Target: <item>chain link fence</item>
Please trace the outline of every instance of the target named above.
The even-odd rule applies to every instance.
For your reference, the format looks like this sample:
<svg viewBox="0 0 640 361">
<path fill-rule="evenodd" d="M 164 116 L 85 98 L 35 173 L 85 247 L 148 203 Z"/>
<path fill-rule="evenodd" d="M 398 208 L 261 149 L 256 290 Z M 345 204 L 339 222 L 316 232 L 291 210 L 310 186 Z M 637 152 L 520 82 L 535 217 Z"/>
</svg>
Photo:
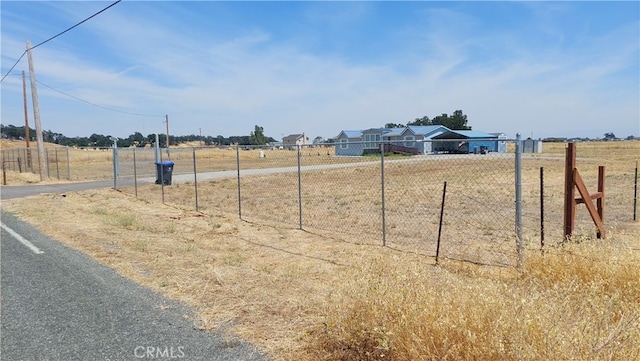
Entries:
<svg viewBox="0 0 640 361">
<path fill-rule="evenodd" d="M 36 148 L 18 148 L 4 149 L 0 150 L 0 157 L 2 164 L 2 170 L 4 174 L 8 171 L 16 173 L 29 173 L 40 174 L 40 169 L 39 154 Z M 71 180 L 70 149 L 66 147 L 53 147 L 51 148 L 45 148 L 44 157 L 44 173 L 46 177 L 61 180 Z M 6 173 L 2 176 L 6 179 Z"/>
<path fill-rule="evenodd" d="M 195 211 L 236 213 L 244 221 L 291 227 L 357 243 L 384 246 L 431 256 L 495 266 L 517 266 L 526 252 L 539 251 L 544 247 L 555 247 L 563 243 L 564 152 L 557 149 L 551 153 L 522 153 L 514 140 L 505 140 L 508 151 L 464 154 L 451 153 L 411 155 L 374 152 L 364 156 L 336 156 L 334 145 L 302 146 L 286 149 L 247 146 L 223 148 L 182 148 L 162 149 L 157 156 L 152 149 L 118 149 L 119 168 L 117 188 L 149 201 L 156 200 Z M 634 189 L 637 179 L 636 163 L 595 156 L 602 150 L 595 150 L 585 158 L 578 158 L 578 167 L 587 186 L 595 189 L 598 165 L 608 168 L 605 219 L 610 230 L 630 220 L 635 210 Z M 595 237 L 595 228 L 585 208 L 578 205 L 575 237 Z M 161 183 L 158 162 L 173 161 L 170 186 Z M 636 152 L 639 144 L 632 144 L 630 148 L 622 147 L 619 152 Z"/>
<path fill-rule="evenodd" d="M 336 156 L 332 145 L 280 149 L 260 147 L 233 147 L 225 149 L 197 148 L 162 149 L 157 157 L 152 149 L 118 149 L 118 189 L 148 200 L 158 200 L 188 209 L 207 212 L 216 210 L 237 213 L 241 219 L 249 222 L 279 224 L 363 244 L 382 245 L 435 257 L 439 245 L 439 256 L 484 264 L 513 266 L 517 263 L 515 200 L 515 152 L 476 154 L 433 154 L 413 156 L 379 152 L 364 156 L 350 157 Z M 173 161 L 171 185 L 159 184 L 158 162 Z"/>
<path fill-rule="evenodd" d="M 545 149 L 539 153 L 516 152 L 516 140 L 503 140 L 508 145 L 505 152 L 459 154 L 451 153 L 413 155 L 373 152 L 364 156 L 336 156 L 336 145 L 300 146 L 289 148 L 238 146 L 223 148 L 202 147 L 165 149 L 139 148 L 78 149 L 59 147 L 46 149 L 46 174 L 51 178 L 80 180 L 113 178 L 115 188 L 150 202 L 162 202 L 195 211 L 236 213 L 244 221 L 297 228 L 351 242 L 388 247 L 422 254 L 483 264 L 514 266 L 519 262 L 518 239 L 525 253 L 561 245 L 565 241 L 563 220 L 565 143 L 545 143 Z M 598 166 L 605 166 L 605 224 L 608 234 L 627 231 L 626 223 L 636 219 L 639 142 L 579 143 L 577 149 L 577 167 L 589 191 L 596 192 Z M 40 173 L 36 149 L 15 148 L 1 150 L 3 168 L 9 171 Z M 577 204 L 575 234 L 577 239 L 595 238 L 595 227 L 584 205 Z M 159 162 L 173 162 L 169 175 Z M 515 198 L 519 175 L 520 202 Z M 443 148 L 431 144 L 424 149 Z"/>
<path fill-rule="evenodd" d="M 603 143 L 589 142 L 577 143 L 577 153 L 576 166 L 590 194 L 597 192 L 598 176 L 598 166 L 605 166 L 604 222 L 607 234 L 630 231 L 629 223 L 637 220 L 638 161 L 640 157 L 640 141 L 629 142 L 607 142 L 603 147 Z M 564 205 L 565 144 L 544 144 L 548 148 L 559 148 L 560 152 L 549 154 L 545 151 L 538 154 L 524 154 L 522 170 L 523 208 L 523 221 L 524 233 L 531 248 L 556 247 L 565 242 L 564 231 Z M 584 204 L 577 204 L 574 237 L 577 241 L 596 238 L 596 227 Z M 576 190 L 576 197 L 580 196 Z"/>
</svg>

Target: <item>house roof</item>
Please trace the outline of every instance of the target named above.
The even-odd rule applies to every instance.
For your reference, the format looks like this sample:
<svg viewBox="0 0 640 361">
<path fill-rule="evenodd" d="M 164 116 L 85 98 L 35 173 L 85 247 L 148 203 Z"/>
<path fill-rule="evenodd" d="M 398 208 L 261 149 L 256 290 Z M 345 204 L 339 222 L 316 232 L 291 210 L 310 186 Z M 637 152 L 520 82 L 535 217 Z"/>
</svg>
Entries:
<svg viewBox="0 0 640 361">
<path fill-rule="evenodd" d="M 403 128 L 386 128 L 387 131 L 384 134 L 384 136 L 399 136 L 406 131 L 407 128 L 405 127 L 401 127 Z"/>
<path fill-rule="evenodd" d="M 336 138 L 338 138 L 343 134 L 348 138 L 358 138 L 361 136 L 362 132 L 361 130 L 342 130 L 338 135 Z"/>
<path fill-rule="evenodd" d="M 438 131 L 439 130 L 448 131 L 450 130 L 446 127 L 442 125 L 432 125 L 430 126 L 408 126 L 409 129 L 417 135 L 423 135 L 427 136 L 433 133 Z"/>
<path fill-rule="evenodd" d="M 292 134 L 285 137 L 283 137 L 283 142 L 294 142 L 305 137 L 304 133 L 302 134 Z"/>
<path fill-rule="evenodd" d="M 368 129 L 360 131 L 363 133 L 386 133 L 391 128 L 370 128 Z"/>
<path fill-rule="evenodd" d="M 433 138 L 440 139 L 457 139 L 461 138 L 468 139 L 484 139 L 489 138 L 493 139 L 497 137 L 491 134 L 479 131 L 469 130 L 449 130 L 442 134 L 436 136 Z"/>
<path fill-rule="evenodd" d="M 349 138 L 360 138 L 363 133 L 371 133 L 382 132 L 384 137 L 400 136 L 409 131 L 417 135 L 421 135 L 426 138 L 443 139 L 484 139 L 488 138 L 493 139 L 497 138 L 501 133 L 486 133 L 481 131 L 467 130 L 452 130 L 442 125 L 432 125 L 430 126 L 411 126 L 399 128 L 371 128 L 364 130 L 342 130 L 336 138 L 340 137 L 343 135 Z"/>
</svg>

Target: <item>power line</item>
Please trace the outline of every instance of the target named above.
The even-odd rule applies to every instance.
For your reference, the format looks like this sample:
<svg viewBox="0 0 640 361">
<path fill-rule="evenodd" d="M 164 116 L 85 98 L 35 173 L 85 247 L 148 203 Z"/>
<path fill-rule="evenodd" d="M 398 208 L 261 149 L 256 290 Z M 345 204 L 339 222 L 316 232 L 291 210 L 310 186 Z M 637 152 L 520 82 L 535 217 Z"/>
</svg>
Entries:
<svg viewBox="0 0 640 361">
<path fill-rule="evenodd" d="M 76 27 L 89 20 L 110 8 L 123 0 L 118 0 L 113 3 L 105 8 L 85 19 L 69 28 L 32 47 L 24 51 L 18 59 L 4 76 L 0 80 L 0 84 L 5 79 L 7 75 L 11 72 L 24 56 L 28 51 L 36 48 L 75 28 Z"/>
<path fill-rule="evenodd" d="M 103 109 L 121 113 L 129 115 L 149 117 L 156 118 L 162 117 L 163 119 L 166 115 L 150 115 L 146 114 L 134 113 L 123 111 L 113 108 L 102 106 L 80 98 L 73 95 L 68 94 L 52 87 L 37 80 L 36 82 L 52 90 L 69 97 L 78 100 L 96 107 L 102 108 Z"/>
<path fill-rule="evenodd" d="M 37 83 L 54 91 L 63 95 L 74 99 L 88 104 L 93 106 L 107 110 L 129 115 L 146 117 L 155 118 L 162 118 L 164 119 L 166 115 L 153 115 L 138 113 L 133 113 L 124 111 L 117 109 L 104 106 L 100 105 L 78 97 L 64 92 L 42 82 L 38 80 L 36 80 Z M 20 73 L 14 73 L 12 74 L 6 74 L 5 76 L 11 75 L 16 76 L 20 76 Z"/>
</svg>

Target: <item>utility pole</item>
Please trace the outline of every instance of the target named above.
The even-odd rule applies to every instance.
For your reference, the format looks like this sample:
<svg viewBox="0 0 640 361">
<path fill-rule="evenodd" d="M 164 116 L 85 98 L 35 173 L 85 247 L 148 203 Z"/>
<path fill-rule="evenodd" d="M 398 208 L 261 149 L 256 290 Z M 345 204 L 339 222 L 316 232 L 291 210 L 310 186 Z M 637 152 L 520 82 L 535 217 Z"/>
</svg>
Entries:
<svg viewBox="0 0 640 361">
<path fill-rule="evenodd" d="M 168 149 L 170 144 L 169 131 L 169 120 L 168 115 L 165 115 L 166 131 L 166 145 Z"/>
<path fill-rule="evenodd" d="M 31 43 L 28 39 L 26 43 L 30 76 L 31 89 L 32 93 L 32 102 L 34 110 L 34 118 L 36 130 L 37 147 L 38 151 L 40 180 L 43 181 L 48 177 L 47 173 L 44 143 L 41 123 L 40 119 L 39 106 L 35 74 L 31 50 Z"/>
<path fill-rule="evenodd" d="M 31 168 L 32 164 L 31 156 L 30 143 L 30 130 L 28 122 L 28 108 L 27 99 L 26 86 L 25 73 L 26 72 L 22 71 L 23 93 L 24 112 L 25 120 L 25 137 L 27 152 L 27 162 L 26 166 Z"/>
</svg>

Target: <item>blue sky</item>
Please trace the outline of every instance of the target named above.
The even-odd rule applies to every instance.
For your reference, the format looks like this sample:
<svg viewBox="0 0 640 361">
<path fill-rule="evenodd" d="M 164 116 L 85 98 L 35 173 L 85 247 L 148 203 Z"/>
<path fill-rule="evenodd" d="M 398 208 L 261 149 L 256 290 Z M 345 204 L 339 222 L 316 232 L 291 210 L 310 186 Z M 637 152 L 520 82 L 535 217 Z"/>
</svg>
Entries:
<svg viewBox="0 0 640 361">
<path fill-rule="evenodd" d="M 247 135 L 259 124 L 268 136 L 278 139 L 285 135 L 297 133 L 330 138 L 347 129 L 365 129 L 463 110 L 474 130 L 502 132 L 513 139 L 518 132 L 527 137 L 601 137 L 609 131 L 619 137 L 640 136 L 640 2 L 565 2 L 452 2 L 413 1 L 409 2 L 306 2 L 138 1 L 124 0 L 96 17 L 33 50 L 42 127 L 71 136 L 87 136 L 93 133 L 123 137 L 138 131 L 144 134 L 165 133 L 164 116 L 169 115 L 170 132 L 176 135 L 199 134 L 217 136 Z M 25 50 L 27 38 L 35 46 L 109 5 L 114 1 L 1 1 L 1 71 L 4 75 Z M 26 55 L 1 84 L 2 124 L 24 125 L 21 70 L 25 70 L 29 89 L 28 66 Z M 29 118 L 33 128 L 33 110 L 29 93 Z"/>
</svg>

